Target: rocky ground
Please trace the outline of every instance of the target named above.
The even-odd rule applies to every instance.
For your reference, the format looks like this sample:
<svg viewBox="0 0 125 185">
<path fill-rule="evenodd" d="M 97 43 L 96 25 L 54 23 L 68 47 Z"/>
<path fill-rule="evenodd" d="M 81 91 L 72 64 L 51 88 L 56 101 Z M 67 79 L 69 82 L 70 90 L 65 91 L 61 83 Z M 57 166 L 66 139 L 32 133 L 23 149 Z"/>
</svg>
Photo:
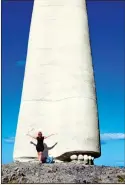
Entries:
<svg viewBox="0 0 125 185">
<path fill-rule="evenodd" d="M 10 183 L 14 184 L 15 183 L 125 183 L 125 168 L 106 167 L 104 166 L 86 166 L 82 164 L 76 163 L 62 163 L 48 164 L 28 163 L 13 163 L 6 165 L 2 165 L 2 178 L 1 183 L 6 183 L 4 184 Z"/>
</svg>

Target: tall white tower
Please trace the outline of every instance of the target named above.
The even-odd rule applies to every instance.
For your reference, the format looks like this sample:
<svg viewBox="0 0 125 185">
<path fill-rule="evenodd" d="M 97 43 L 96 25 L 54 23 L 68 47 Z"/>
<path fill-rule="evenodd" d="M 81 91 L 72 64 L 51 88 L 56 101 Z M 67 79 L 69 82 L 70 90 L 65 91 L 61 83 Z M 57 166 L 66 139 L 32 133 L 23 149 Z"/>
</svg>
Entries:
<svg viewBox="0 0 125 185">
<path fill-rule="evenodd" d="M 15 142 L 14 153 L 14 160 L 23 161 L 27 161 L 34 160 L 37 156 L 34 146 L 30 144 L 31 139 L 26 134 L 31 130 L 30 134 L 33 135 L 37 133 L 37 131 L 42 131 L 44 135 L 48 135 L 52 133 L 57 133 L 57 135 L 51 137 L 46 140 L 47 145 L 50 146 L 57 142 L 57 144 L 50 152 L 51 155 L 61 160 L 68 160 L 72 154 L 83 154 L 90 155 L 96 158 L 100 156 L 100 143 L 98 119 L 96 100 L 95 87 L 93 72 L 91 53 L 90 47 L 86 4 L 85 0 L 34 0 L 34 4 L 30 29 L 28 47 L 26 64 L 22 95 Z"/>
</svg>

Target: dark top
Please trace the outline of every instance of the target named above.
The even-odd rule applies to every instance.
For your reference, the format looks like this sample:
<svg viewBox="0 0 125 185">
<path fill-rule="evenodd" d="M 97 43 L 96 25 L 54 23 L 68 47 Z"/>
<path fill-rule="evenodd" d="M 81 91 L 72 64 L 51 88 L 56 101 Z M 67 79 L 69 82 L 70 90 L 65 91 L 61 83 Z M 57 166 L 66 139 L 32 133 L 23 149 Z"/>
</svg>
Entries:
<svg viewBox="0 0 125 185">
<path fill-rule="evenodd" d="M 37 147 L 43 148 L 44 147 L 43 143 L 44 139 L 44 137 L 39 138 L 38 136 L 37 139 Z"/>
</svg>

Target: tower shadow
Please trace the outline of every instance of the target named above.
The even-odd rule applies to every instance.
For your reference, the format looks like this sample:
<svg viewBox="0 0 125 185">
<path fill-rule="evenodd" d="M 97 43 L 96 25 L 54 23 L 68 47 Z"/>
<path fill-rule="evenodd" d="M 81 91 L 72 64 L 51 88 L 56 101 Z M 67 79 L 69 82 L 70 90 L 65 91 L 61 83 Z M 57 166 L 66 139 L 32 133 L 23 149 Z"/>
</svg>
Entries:
<svg viewBox="0 0 125 185">
<path fill-rule="evenodd" d="M 44 149 L 43 154 L 44 158 L 47 158 L 49 155 L 49 150 L 53 149 L 57 144 L 57 141 L 55 144 L 50 147 L 48 147 L 46 143 L 42 143 L 44 144 Z M 30 143 L 34 145 L 36 148 L 36 144 L 35 143 L 31 141 Z"/>
</svg>

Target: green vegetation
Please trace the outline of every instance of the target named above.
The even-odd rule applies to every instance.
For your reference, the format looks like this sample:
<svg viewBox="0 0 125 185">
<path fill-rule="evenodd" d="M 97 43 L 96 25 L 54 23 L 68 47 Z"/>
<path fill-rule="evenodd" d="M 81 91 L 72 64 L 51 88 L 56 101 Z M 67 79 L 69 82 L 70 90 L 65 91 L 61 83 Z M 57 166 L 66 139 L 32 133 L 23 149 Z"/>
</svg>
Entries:
<svg viewBox="0 0 125 185">
<path fill-rule="evenodd" d="M 116 176 L 118 177 L 118 182 L 121 183 L 125 183 L 125 175 L 120 175 Z"/>
</svg>

